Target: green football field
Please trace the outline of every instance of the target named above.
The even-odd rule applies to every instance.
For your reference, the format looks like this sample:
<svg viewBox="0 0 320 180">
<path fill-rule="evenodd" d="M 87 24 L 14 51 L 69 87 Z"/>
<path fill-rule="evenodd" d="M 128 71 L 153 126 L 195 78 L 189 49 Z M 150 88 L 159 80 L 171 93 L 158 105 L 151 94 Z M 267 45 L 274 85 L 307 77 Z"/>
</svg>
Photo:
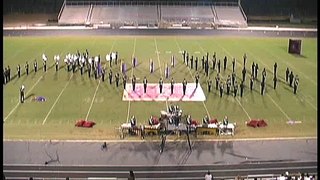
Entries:
<svg viewBox="0 0 320 180">
<path fill-rule="evenodd" d="M 10 66 L 12 76 L 16 75 L 16 67 L 20 63 L 23 76 L 13 78 L 8 84 L 4 85 L 4 139 L 119 139 L 118 128 L 121 124 L 127 122 L 128 117 L 135 115 L 139 124 L 147 124 L 148 118 L 152 115 L 159 116 L 161 110 L 166 110 L 167 102 L 132 102 L 122 101 L 123 91 L 122 84 L 117 88 L 114 83 L 110 85 L 106 77 L 105 82 L 89 78 L 87 74 L 81 76 L 79 70 L 75 74 L 66 71 L 65 67 L 56 72 L 54 65 L 53 56 L 60 53 L 60 65 L 64 65 L 63 59 L 67 53 L 84 52 L 87 48 L 91 57 L 100 54 L 105 64 L 105 54 L 117 51 L 120 59 L 124 60 L 128 65 L 128 76 L 132 75 L 131 61 L 132 57 L 137 57 L 139 65 L 133 72 L 141 84 L 144 76 L 147 76 L 149 83 L 157 83 L 163 74 L 165 63 L 170 64 L 170 55 L 176 55 L 178 63 L 171 71 L 171 75 L 177 83 L 186 78 L 189 82 L 193 82 L 196 71 L 187 67 L 182 61 L 181 50 L 187 50 L 192 55 L 199 57 L 199 69 L 201 84 L 207 99 L 203 102 L 177 102 L 184 114 L 189 114 L 199 122 L 208 112 L 211 118 L 217 118 L 220 122 L 226 114 L 229 118 L 229 121 L 238 123 L 234 138 L 289 137 L 317 137 L 317 38 L 302 38 L 302 56 L 295 56 L 287 53 L 288 38 L 229 37 L 183 36 L 166 36 L 146 37 L 118 36 L 110 37 L 94 36 L 90 37 L 82 36 L 78 37 L 4 37 L 4 66 Z M 247 54 L 247 71 L 244 94 L 242 98 L 224 94 L 221 99 L 217 90 L 208 94 L 205 74 L 201 68 L 200 59 L 207 51 L 211 60 L 213 52 L 217 52 L 217 58 L 223 60 L 224 56 L 228 57 L 227 71 L 220 71 L 224 81 L 231 72 L 232 68 L 231 60 L 234 56 L 237 60 L 236 69 L 238 83 L 242 77 L 243 53 Z M 267 85 L 265 95 L 261 96 L 259 82 L 255 80 L 254 91 L 250 92 L 249 87 L 249 81 L 252 61 L 259 64 L 259 81 L 261 77 L 261 70 L 266 67 L 267 73 Z M 297 95 L 293 95 L 293 90 L 285 81 L 285 71 L 288 66 L 300 79 Z M 268 123 L 268 127 L 260 128 L 246 127 L 245 122 L 251 119 L 263 119 Z M 98 123 L 92 128 L 79 128 L 74 126 L 76 121 L 87 118 Z M 278 76 L 279 80 L 276 91 L 273 88 L 273 65 L 276 61 L 278 65 Z M 19 103 L 19 88 L 23 83 L 26 88 L 26 101 L 23 105 Z M 48 56 L 48 70 L 45 74 L 42 69 L 42 52 Z M 156 71 L 150 75 L 149 70 L 149 58 L 154 60 Z M 33 102 L 33 96 L 46 96 L 47 102 Z M 25 62 L 29 61 L 31 73 L 27 76 L 24 68 Z M 33 72 L 33 62 L 35 58 L 38 62 L 39 69 L 38 73 Z M 291 125 L 287 124 L 287 120 L 301 121 L 301 123 Z M 218 72 L 210 70 L 210 76 L 213 81 Z M 112 67 L 113 73 L 120 71 L 119 64 Z M 106 64 L 106 76 L 110 69 L 109 64 Z M 213 138 L 225 138 L 223 137 L 209 137 Z M 166 79 L 164 83 L 170 83 Z"/>
</svg>

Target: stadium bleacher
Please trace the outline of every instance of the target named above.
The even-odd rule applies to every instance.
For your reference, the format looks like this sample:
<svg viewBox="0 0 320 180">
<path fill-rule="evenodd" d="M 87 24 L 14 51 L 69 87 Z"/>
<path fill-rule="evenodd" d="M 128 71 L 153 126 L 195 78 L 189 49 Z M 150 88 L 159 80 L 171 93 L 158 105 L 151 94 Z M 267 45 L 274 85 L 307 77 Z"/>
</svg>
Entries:
<svg viewBox="0 0 320 180">
<path fill-rule="evenodd" d="M 165 21 L 174 22 L 180 22 L 184 21 L 191 22 L 193 21 L 198 22 L 213 22 L 214 20 L 213 12 L 212 11 L 211 6 L 178 6 L 162 5 L 161 8 L 161 15 L 162 13 L 161 19 Z"/>
<path fill-rule="evenodd" d="M 81 5 L 76 5 L 72 6 L 65 6 L 62 13 L 60 18 L 59 20 L 59 24 L 85 24 L 88 14 L 90 6 L 88 5 L 83 6 Z"/>
<path fill-rule="evenodd" d="M 244 15 L 243 15 L 239 6 L 214 6 L 215 11 L 217 15 L 216 24 L 224 26 L 236 26 L 240 27 L 247 26 L 246 20 Z"/>
<path fill-rule="evenodd" d="M 96 5 L 98 6 L 94 6 L 92 16 L 91 23 L 95 24 L 116 23 L 120 23 L 122 22 L 130 24 L 145 24 L 152 23 L 156 24 L 158 22 L 157 7 L 158 6 L 145 6 L 141 5 L 127 6 L 114 6 Z"/>
<path fill-rule="evenodd" d="M 59 16 L 59 24 L 84 24 L 88 23 L 93 24 L 118 24 L 135 26 L 152 24 L 156 26 L 161 23 L 166 23 L 185 24 L 188 26 L 195 23 L 201 23 L 209 25 L 215 24 L 219 26 L 230 26 L 245 27 L 247 26 L 246 17 L 240 5 L 241 4 L 233 3 L 231 7 L 229 4 L 218 3 L 196 4 L 197 5 L 180 3 L 174 4 L 160 4 L 152 3 L 128 4 L 124 3 L 114 4 L 104 3 L 93 1 L 82 2 L 80 3 L 73 1 L 65 1 L 65 6 L 62 6 L 61 11 L 61 16 Z"/>
</svg>

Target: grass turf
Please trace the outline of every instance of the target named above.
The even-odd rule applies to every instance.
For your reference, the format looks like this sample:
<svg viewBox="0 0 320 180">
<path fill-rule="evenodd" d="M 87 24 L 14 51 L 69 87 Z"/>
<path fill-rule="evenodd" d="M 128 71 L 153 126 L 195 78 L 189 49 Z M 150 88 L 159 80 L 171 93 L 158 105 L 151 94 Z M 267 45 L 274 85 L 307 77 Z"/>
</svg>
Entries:
<svg viewBox="0 0 320 180">
<path fill-rule="evenodd" d="M 182 62 L 182 58 L 178 51 L 187 50 L 192 55 L 199 57 L 200 81 L 207 97 L 206 102 L 177 102 L 185 114 L 190 114 L 195 119 L 200 121 L 208 111 L 211 118 L 216 118 L 221 121 L 226 114 L 231 122 L 236 122 L 237 126 L 235 138 L 274 137 L 288 137 L 317 136 L 317 38 L 302 38 L 302 56 L 295 56 L 287 53 L 288 38 L 197 37 L 168 36 L 154 37 L 135 37 L 123 36 L 107 37 L 93 36 L 86 37 L 4 37 L 4 66 L 10 66 L 12 76 L 16 75 L 16 67 L 19 63 L 23 74 L 20 78 L 14 77 L 4 88 L 4 139 L 119 139 L 117 128 L 132 115 L 136 116 L 139 124 L 147 124 L 147 119 L 152 115 L 160 116 L 160 110 L 166 110 L 167 102 L 122 102 L 123 93 L 122 84 L 117 89 L 114 83 L 110 85 L 106 76 L 106 81 L 101 83 L 93 78 L 89 79 L 87 74 L 81 76 L 79 70 L 76 74 L 66 72 L 65 68 L 60 69 L 58 73 L 55 72 L 53 56 L 58 53 L 63 57 L 60 64 L 61 67 L 66 53 L 84 52 L 87 48 L 91 56 L 100 54 L 104 61 L 106 54 L 112 51 L 119 51 L 119 57 L 129 64 L 133 56 L 137 57 L 139 65 L 134 72 L 140 83 L 145 75 L 149 82 L 158 82 L 160 77 L 164 75 L 165 62 L 170 65 L 170 58 L 173 53 L 178 59 L 177 66 L 170 71 L 176 82 L 181 82 L 185 77 L 189 82 L 194 81 L 195 70 L 187 68 Z M 243 98 L 224 95 L 221 99 L 218 92 L 214 89 L 212 93 L 207 92 L 206 78 L 201 67 L 201 58 L 206 52 L 210 52 L 210 59 L 214 51 L 222 62 L 224 55 L 228 57 L 227 71 L 221 71 L 224 81 L 232 68 L 231 60 L 233 56 L 237 59 L 236 70 L 238 82 L 240 82 L 243 61 L 242 57 L 245 52 L 248 57 L 246 66 L 247 73 Z M 256 80 L 253 92 L 249 91 L 249 79 L 251 71 L 251 65 L 253 61 L 259 63 L 259 80 L 261 76 L 261 70 L 265 67 L 267 71 L 267 88 L 264 97 L 259 94 L 260 88 Z M 284 82 L 286 66 L 301 77 L 297 95 L 293 95 L 293 90 Z M 87 118 L 98 123 L 92 128 L 86 129 L 74 127 L 75 120 Z M 249 119 L 264 119 L 269 125 L 264 128 L 252 128 L 245 125 Z M 29 60 L 29 68 L 33 70 L 33 60 L 37 58 L 39 69 L 38 73 L 31 72 L 27 77 L 24 67 L 25 62 Z M 19 105 L 19 88 L 23 83 L 26 87 L 27 97 L 25 104 Z M 279 80 L 276 91 L 273 88 L 273 63 L 278 62 L 278 75 Z M 47 54 L 49 69 L 45 74 L 42 69 L 42 53 Z M 47 102 L 31 102 L 32 95 L 47 97 Z M 149 58 L 154 59 L 155 67 L 155 72 L 150 75 L 149 70 Z M 286 124 L 289 119 L 303 122 L 301 124 L 291 125 Z M 112 67 L 113 73 L 120 71 L 119 64 Z M 130 64 L 126 75 L 131 76 L 133 71 Z M 213 81 L 217 73 L 210 70 L 210 76 Z M 106 63 L 107 75 L 110 69 L 109 64 Z M 224 137 L 210 137 L 214 138 L 226 138 Z M 169 79 L 164 81 L 169 84 Z"/>
</svg>

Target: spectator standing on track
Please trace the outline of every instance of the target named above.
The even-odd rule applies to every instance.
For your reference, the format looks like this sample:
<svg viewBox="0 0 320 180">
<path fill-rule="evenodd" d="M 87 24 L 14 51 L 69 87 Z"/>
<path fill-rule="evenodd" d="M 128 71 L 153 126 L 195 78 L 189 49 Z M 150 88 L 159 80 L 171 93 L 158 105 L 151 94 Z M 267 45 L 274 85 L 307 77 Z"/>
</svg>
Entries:
<svg viewBox="0 0 320 180">
<path fill-rule="evenodd" d="M 163 84 L 163 79 L 161 77 L 159 81 L 159 86 L 160 94 L 162 94 Z"/>
<path fill-rule="evenodd" d="M 183 84 L 183 95 L 185 95 L 186 91 L 187 82 L 185 78 L 184 77 Z"/>
<path fill-rule="evenodd" d="M 143 80 L 144 88 L 144 93 L 146 93 L 147 87 L 147 78 L 145 76 Z"/>
<path fill-rule="evenodd" d="M 102 151 L 107 150 L 107 146 L 106 142 L 104 142 L 101 147 L 101 150 L 104 150 Z"/>
<path fill-rule="evenodd" d="M 134 174 L 133 171 L 130 171 L 128 180 L 135 180 Z"/>
<path fill-rule="evenodd" d="M 209 170 L 208 171 L 206 175 L 205 173 L 205 180 L 213 180 L 213 178 Z"/>
</svg>

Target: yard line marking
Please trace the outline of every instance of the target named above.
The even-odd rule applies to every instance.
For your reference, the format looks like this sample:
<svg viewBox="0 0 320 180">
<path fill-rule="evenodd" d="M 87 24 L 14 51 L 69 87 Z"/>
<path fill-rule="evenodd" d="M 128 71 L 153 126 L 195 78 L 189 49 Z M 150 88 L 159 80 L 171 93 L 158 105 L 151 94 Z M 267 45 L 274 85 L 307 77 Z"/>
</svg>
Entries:
<svg viewBox="0 0 320 180">
<path fill-rule="evenodd" d="M 128 102 L 127 117 L 127 124 L 129 122 L 129 118 L 130 110 L 131 101 Z M 134 58 L 136 45 L 136 37 L 134 40 L 134 45 L 133 49 L 132 58 Z M 132 72 L 131 70 L 131 78 L 132 80 L 134 68 L 131 68 Z"/>
<path fill-rule="evenodd" d="M 158 60 L 160 71 L 161 78 L 163 78 L 162 73 L 161 63 L 160 60 L 159 53 L 157 53 L 157 58 Z M 155 37 L 154 39 L 156 50 L 156 52 L 158 52 L 157 44 L 156 39 Z"/>
<path fill-rule="evenodd" d="M 240 106 L 243 111 L 247 116 L 249 119 L 250 121 L 251 119 L 251 118 L 248 112 L 247 111 L 242 105 L 238 98 L 235 98 L 237 102 Z M 225 49 L 219 45 L 220 49 L 221 47 L 226 53 L 227 51 L 227 55 L 228 53 L 231 58 L 232 58 L 231 54 Z M 198 45 L 204 53 L 205 53 L 204 49 L 202 47 L 199 43 L 198 41 L 197 43 Z M 236 62 L 241 65 L 237 60 Z M 224 77 L 221 75 L 220 73 L 221 77 Z"/>
<path fill-rule="evenodd" d="M 281 59 L 280 57 L 276 55 L 271 52 L 259 47 L 261 49 L 268 53 L 272 56 L 276 58 L 277 59 Z M 298 72 L 300 73 L 313 83 L 315 85 L 317 84 L 311 79 L 305 75 L 300 71 L 296 69 Z M 316 111 L 317 109 L 311 102 L 306 99 L 305 99 L 307 103 L 311 105 L 313 109 L 314 108 Z M 289 63 L 289 66 L 293 69 L 294 69 L 296 68 L 292 68 L 292 66 L 289 62 L 288 64 L 285 60 L 285 64 L 288 65 Z"/>
<path fill-rule="evenodd" d="M 239 104 L 240 106 L 246 114 L 249 119 L 250 121 L 251 119 L 251 118 L 247 111 L 245 109 L 242 105 L 240 101 L 236 98 L 236 100 Z"/>
<path fill-rule="evenodd" d="M 306 101 L 313 109 L 317 111 L 317 107 L 316 107 L 310 102 L 305 98 L 303 99 L 306 100 Z"/>
<path fill-rule="evenodd" d="M 10 115 L 15 111 L 20 103 L 19 101 L 21 100 L 19 100 L 17 104 L 10 112 L 5 118 L 4 121 L 5 122 Z M 28 92 L 32 92 L 31 91 L 39 82 L 43 77 L 45 74 L 44 74 L 42 75 L 41 75 L 37 82 L 36 82 L 26 94 L 26 95 L 30 93 Z M 46 46 L 45 46 L 44 50 L 42 49 L 44 51 L 50 46 L 48 45 Z M 36 54 L 38 53 L 33 53 Z"/>
<path fill-rule="evenodd" d="M 238 103 L 249 119 L 250 121 L 251 119 L 251 118 L 249 114 L 245 109 L 241 103 L 237 98 L 235 98 Z M 196 41 L 198 46 L 200 47 L 203 52 L 204 54 L 205 52 L 203 48 L 199 43 L 200 42 Z M 228 54 L 230 55 L 229 52 Z M 221 76 L 223 77 L 222 74 Z"/>
<path fill-rule="evenodd" d="M 47 114 L 44 120 L 43 121 L 42 125 L 44 125 L 51 112 L 60 98 L 60 97 L 70 82 L 70 81 L 73 76 L 73 74 L 72 74 L 69 79 L 68 81 L 60 93 L 56 99 L 54 103 Z"/>
<path fill-rule="evenodd" d="M 260 62 L 268 69 L 271 71 L 274 71 L 270 68 L 269 67 L 269 66 L 264 63 L 262 63 L 264 62 L 260 60 L 250 51 L 248 51 L 248 55 L 250 53 L 252 56 L 254 58 Z M 277 105 L 278 109 L 283 113 L 284 113 L 285 116 L 289 119 L 290 119 L 288 115 L 283 111 L 281 107 L 277 104 L 275 102 L 272 97 L 268 94 L 267 93 L 268 96 L 273 102 L 274 103 Z"/>
<path fill-rule="evenodd" d="M 4 121 L 5 122 L 10 115 L 16 110 L 20 103 L 20 99 L 19 101 L 16 105 L 5 118 Z M 40 81 L 43 77 L 43 74 L 37 81 L 30 89 L 26 94 L 26 95 L 30 93 L 33 89 Z"/>
<path fill-rule="evenodd" d="M 273 99 L 268 93 L 267 95 L 272 101 L 279 109 L 287 118 L 288 120 L 292 120 L 291 119 L 282 109 Z"/>
<path fill-rule="evenodd" d="M 267 94 L 268 96 L 278 108 L 289 120 L 290 118 L 282 109 L 273 99 L 269 94 Z M 251 53 L 249 50 L 250 54 L 252 54 L 254 58 L 258 60 L 260 61 L 258 62 L 261 62 L 264 66 L 268 67 L 268 66 L 254 56 L 253 53 Z M 224 48 L 222 48 L 219 44 L 218 46 L 220 47 L 227 53 L 230 55 L 232 54 L 229 52 Z M 239 65 L 244 66 L 242 64 Z M 269 68 L 268 68 L 269 70 L 271 69 Z"/>
<path fill-rule="evenodd" d="M 209 118 L 210 120 L 211 118 L 210 114 L 204 102 L 203 100 L 202 103 L 204 107 Z M 179 51 L 183 52 L 182 51 L 182 50 L 176 39 L 176 36 L 175 39 L 176 44 L 179 49 Z M 195 78 L 193 76 L 191 71 L 189 67 L 186 68 L 188 69 L 191 76 L 193 80 L 194 82 L 195 80 Z"/>
<path fill-rule="evenodd" d="M 99 81 L 96 89 L 92 100 L 91 103 L 91 104 L 87 113 L 85 120 L 87 120 L 92 107 L 94 101 L 97 93 L 97 91 L 101 82 L 101 78 L 99 78 Z M 111 53 L 114 47 L 115 41 L 116 40 L 114 40 L 111 48 L 109 53 Z M 105 63 L 104 68 L 105 68 L 108 63 Z"/>
<path fill-rule="evenodd" d="M 290 63 L 285 62 L 286 65 L 289 65 L 292 69 L 296 69 L 296 71 L 297 71 L 302 74 L 305 78 L 309 80 L 312 84 L 317 85 L 317 83 L 306 75 L 305 74 L 293 67 L 292 66 Z M 267 65 L 261 61 L 257 58 L 256 57 L 251 51 L 248 51 L 252 56 L 253 57 L 258 60 L 265 66 L 266 66 L 272 73 L 273 71 L 274 70 Z M 282 59 L 277 56 L 272 55 L 268 50 L 267 52 L 278 59 Z"/>
</svg>

